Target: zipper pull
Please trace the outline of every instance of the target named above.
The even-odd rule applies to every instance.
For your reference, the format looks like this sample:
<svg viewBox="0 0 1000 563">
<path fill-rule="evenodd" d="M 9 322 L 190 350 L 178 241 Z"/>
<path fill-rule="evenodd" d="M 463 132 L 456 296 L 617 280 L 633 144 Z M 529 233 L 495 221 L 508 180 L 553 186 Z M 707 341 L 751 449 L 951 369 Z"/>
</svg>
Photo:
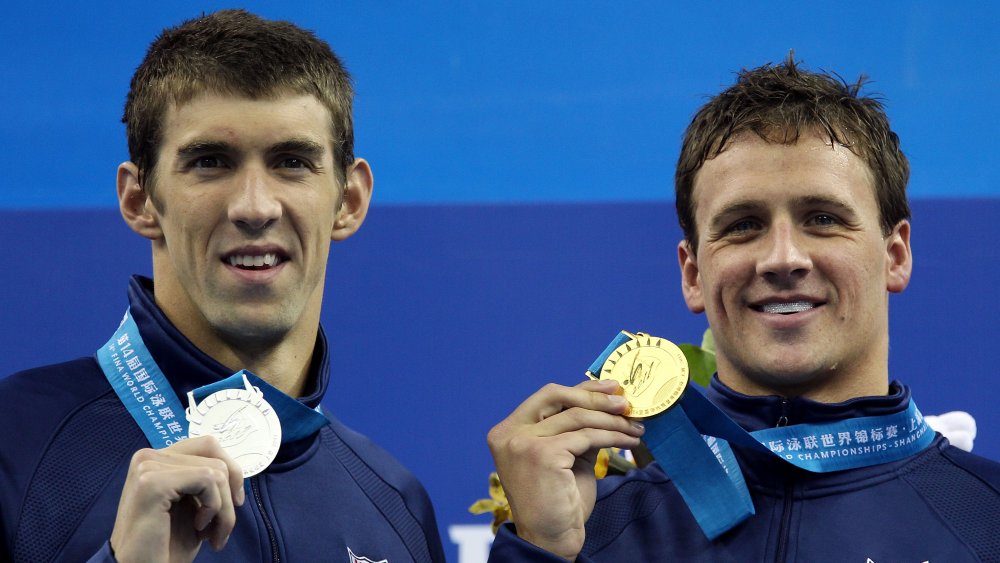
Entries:
<svg viewBox="0 0 1000 563">
<path fill-rule="evenodd" d="M 777 422 L 775 427 L 783 427 L 788 425 L 789 420 L 787 415 L 789 410 L 789 401 L 783 398 L 781 408 L 782 413 Z"/>
</svg>

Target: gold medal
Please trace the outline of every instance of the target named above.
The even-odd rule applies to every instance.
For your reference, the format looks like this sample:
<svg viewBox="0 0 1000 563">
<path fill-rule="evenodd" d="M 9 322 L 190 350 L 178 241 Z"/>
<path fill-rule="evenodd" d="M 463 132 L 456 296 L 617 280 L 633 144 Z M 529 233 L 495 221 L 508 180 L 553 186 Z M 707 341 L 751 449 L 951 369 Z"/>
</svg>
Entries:
<svg viewBox="0 0 1000 563">
<path fill-rule="evenodd" d="M 627 416 L 640 419 L 652 417 L 667 410 L 679 400 L 686 388 L 689 378 L 689 367 L 683 352 L 673 343 L 665 339 L 641 333 L 633 334 L 622 331 L 632 339 L 622 343 L 607 356 L 598 374 L 586 373 L 589 377 L 603 380 L 612 379 L 618 382 L 630 406 Z"/>
</svg>

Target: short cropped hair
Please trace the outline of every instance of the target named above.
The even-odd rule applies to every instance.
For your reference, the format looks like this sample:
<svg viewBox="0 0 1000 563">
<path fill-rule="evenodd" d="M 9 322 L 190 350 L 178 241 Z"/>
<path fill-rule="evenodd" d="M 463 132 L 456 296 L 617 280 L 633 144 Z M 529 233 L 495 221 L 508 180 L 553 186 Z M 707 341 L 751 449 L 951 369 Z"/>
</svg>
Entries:
<svg viewBox="0 0 1000 563">
<path fill-rule="evenodd" d="M 706 161 L 720 155 L 738 135 L 751 132 L 768 143 L 795 144 L 802 135 L 817 132 L 862 158 L 871 171 L 883 234 L 887 235 L 899 222 L 911 218 L 905 190 L 909 176 L 909 163 L 901 150 L 898 135 L 891 130 L 882 102 L 873 97 L 859 95 L 867 80 L 863 75 L 854 83 L 848 83 L 836 75 L 806 71 L 798 66 L 791 51 L 783 64 L 769 64 L 739 73 L 736 84 L 714 97 L 697 112 L 685 133 L 675 175 L 676 208 L 680 225 L 693 252 L 697 252 L 697 233 L 693 192 L 697 173 Z"/>
<path fill-rule="evenodd" d="M 311 94 L 330 111 L 334 159 L 345 170 L 354 161 L 353 148 L 354 141 L 352 113 L 353 87 L 349 74 L 328 44 L 313 33 L 288 22 L 265 20 L 244 10 L 224 10 L 186 21 L 175 27 L 165 29 L 151 44 L 144 59 L 132 77 L 122 120 L 125 124 L 130 158 L 138 167 L 140 184 L 148 191 L 152 186 L 166 113 L 171 104 L 180 105 L 203 93 L 243 96 L 252 99 L 265 99 L 286 94 Z"/>
</svg>

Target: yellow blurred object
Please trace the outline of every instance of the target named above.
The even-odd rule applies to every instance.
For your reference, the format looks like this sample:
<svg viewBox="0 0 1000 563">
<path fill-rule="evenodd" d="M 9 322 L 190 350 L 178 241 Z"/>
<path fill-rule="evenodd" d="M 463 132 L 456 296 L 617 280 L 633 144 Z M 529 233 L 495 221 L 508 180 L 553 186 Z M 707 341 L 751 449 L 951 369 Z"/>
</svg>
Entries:
<svg viewBox="0 0 1000 563">
<path fill-rule="evenodd" d="M 601 449 L 598 454 L 595 466 L 595 474 L 598 479 L 603 479 L 607 475 L 610 462 L 610 455 L 608 449 Z"/>
<path fill-rule="evenodd" d="M 500 526 L 505 522 L 511 519 L 511 511 L 501 484 L 496 472 L 491 472 L 489 476 L 489 499 L 480 499 L 468 508 L 472 514 L 481 514 L 492 512 L 493 516 L 493 520 L 491 528 L 494 535 L 496 534 Z"/>
<path fill-rule="evenodd" d="M 510 507 L 496 471 L 489 474 L 489 492 L 490 498 L 478 500 L 469 507 L 469 513 L 476 514 L 492 513 L 493 517 L 491 528 L 494 535 L 505 521 L 512 520 Z M 596 478 L 601 479 L 607 475 L 612 455 L 617 455 L 618 449 L 613 452 L 606 449 L 601 449 L 598 454 L 594 469 Z"/>
</svg>

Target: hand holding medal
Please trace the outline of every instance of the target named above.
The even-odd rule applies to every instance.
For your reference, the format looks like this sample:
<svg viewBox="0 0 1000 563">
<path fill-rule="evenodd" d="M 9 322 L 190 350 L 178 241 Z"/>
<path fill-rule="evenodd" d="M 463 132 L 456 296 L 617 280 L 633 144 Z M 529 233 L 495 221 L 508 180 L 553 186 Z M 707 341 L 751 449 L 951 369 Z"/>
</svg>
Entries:
<svg viewBox="0 0 1000 563">
<path fill-rule="evenodd" d="M 668 410 L 679 401 L 687 386 L 690 374 L 686 358 L 681 349 L 667 340 L 641 333 L 634 334 L 622 331 L 587 371 L 589 379 L 573 387 L 549 384 L 526 400 L 506 419 L 490 431 L 489 444 L 497 465 L 497 470 L 517 525 L 517 534 L 529 542 L 571 560 L 581 551 L 584 539 L 584 524 L 592 511 L 596 497 L 595 459 L 599 450 L 612 447 L 631 449 L 639 447 L 644 428 L 637 420 L 653 417 Z"/>
<path fill-rule="evenodd" d="M 225 546 L 236 523 L 236 508 L 245 502 L 242 470 L 212 437 L 200 437 L 183 440 L 163 449 L 144 448 L 133 455 L 123 488 L 110 545 L 116 560 L 121 562 L 138 561 L 193 561 L 203 541 L 207 541 L 216 552 Z"/>
<path fill-rule="evenodd" d="M 572 561 L 582 548 L 585 538 L 584 526 L 596 502 L 596 479 L 594 468 L 599 451 L 604 448 L 634 449 L 644 431 L 642 424 L 625 416 L 630 404 L 620 395 L 621 383 L 608 379 L 585 381 L 571 387 L 554 384 L 546 385 L 525 400 L 509 416 L 490 431 L 488 441 L 500 480 L 516 523 L 516 534 L 526 541 Z"/>
</svg>

